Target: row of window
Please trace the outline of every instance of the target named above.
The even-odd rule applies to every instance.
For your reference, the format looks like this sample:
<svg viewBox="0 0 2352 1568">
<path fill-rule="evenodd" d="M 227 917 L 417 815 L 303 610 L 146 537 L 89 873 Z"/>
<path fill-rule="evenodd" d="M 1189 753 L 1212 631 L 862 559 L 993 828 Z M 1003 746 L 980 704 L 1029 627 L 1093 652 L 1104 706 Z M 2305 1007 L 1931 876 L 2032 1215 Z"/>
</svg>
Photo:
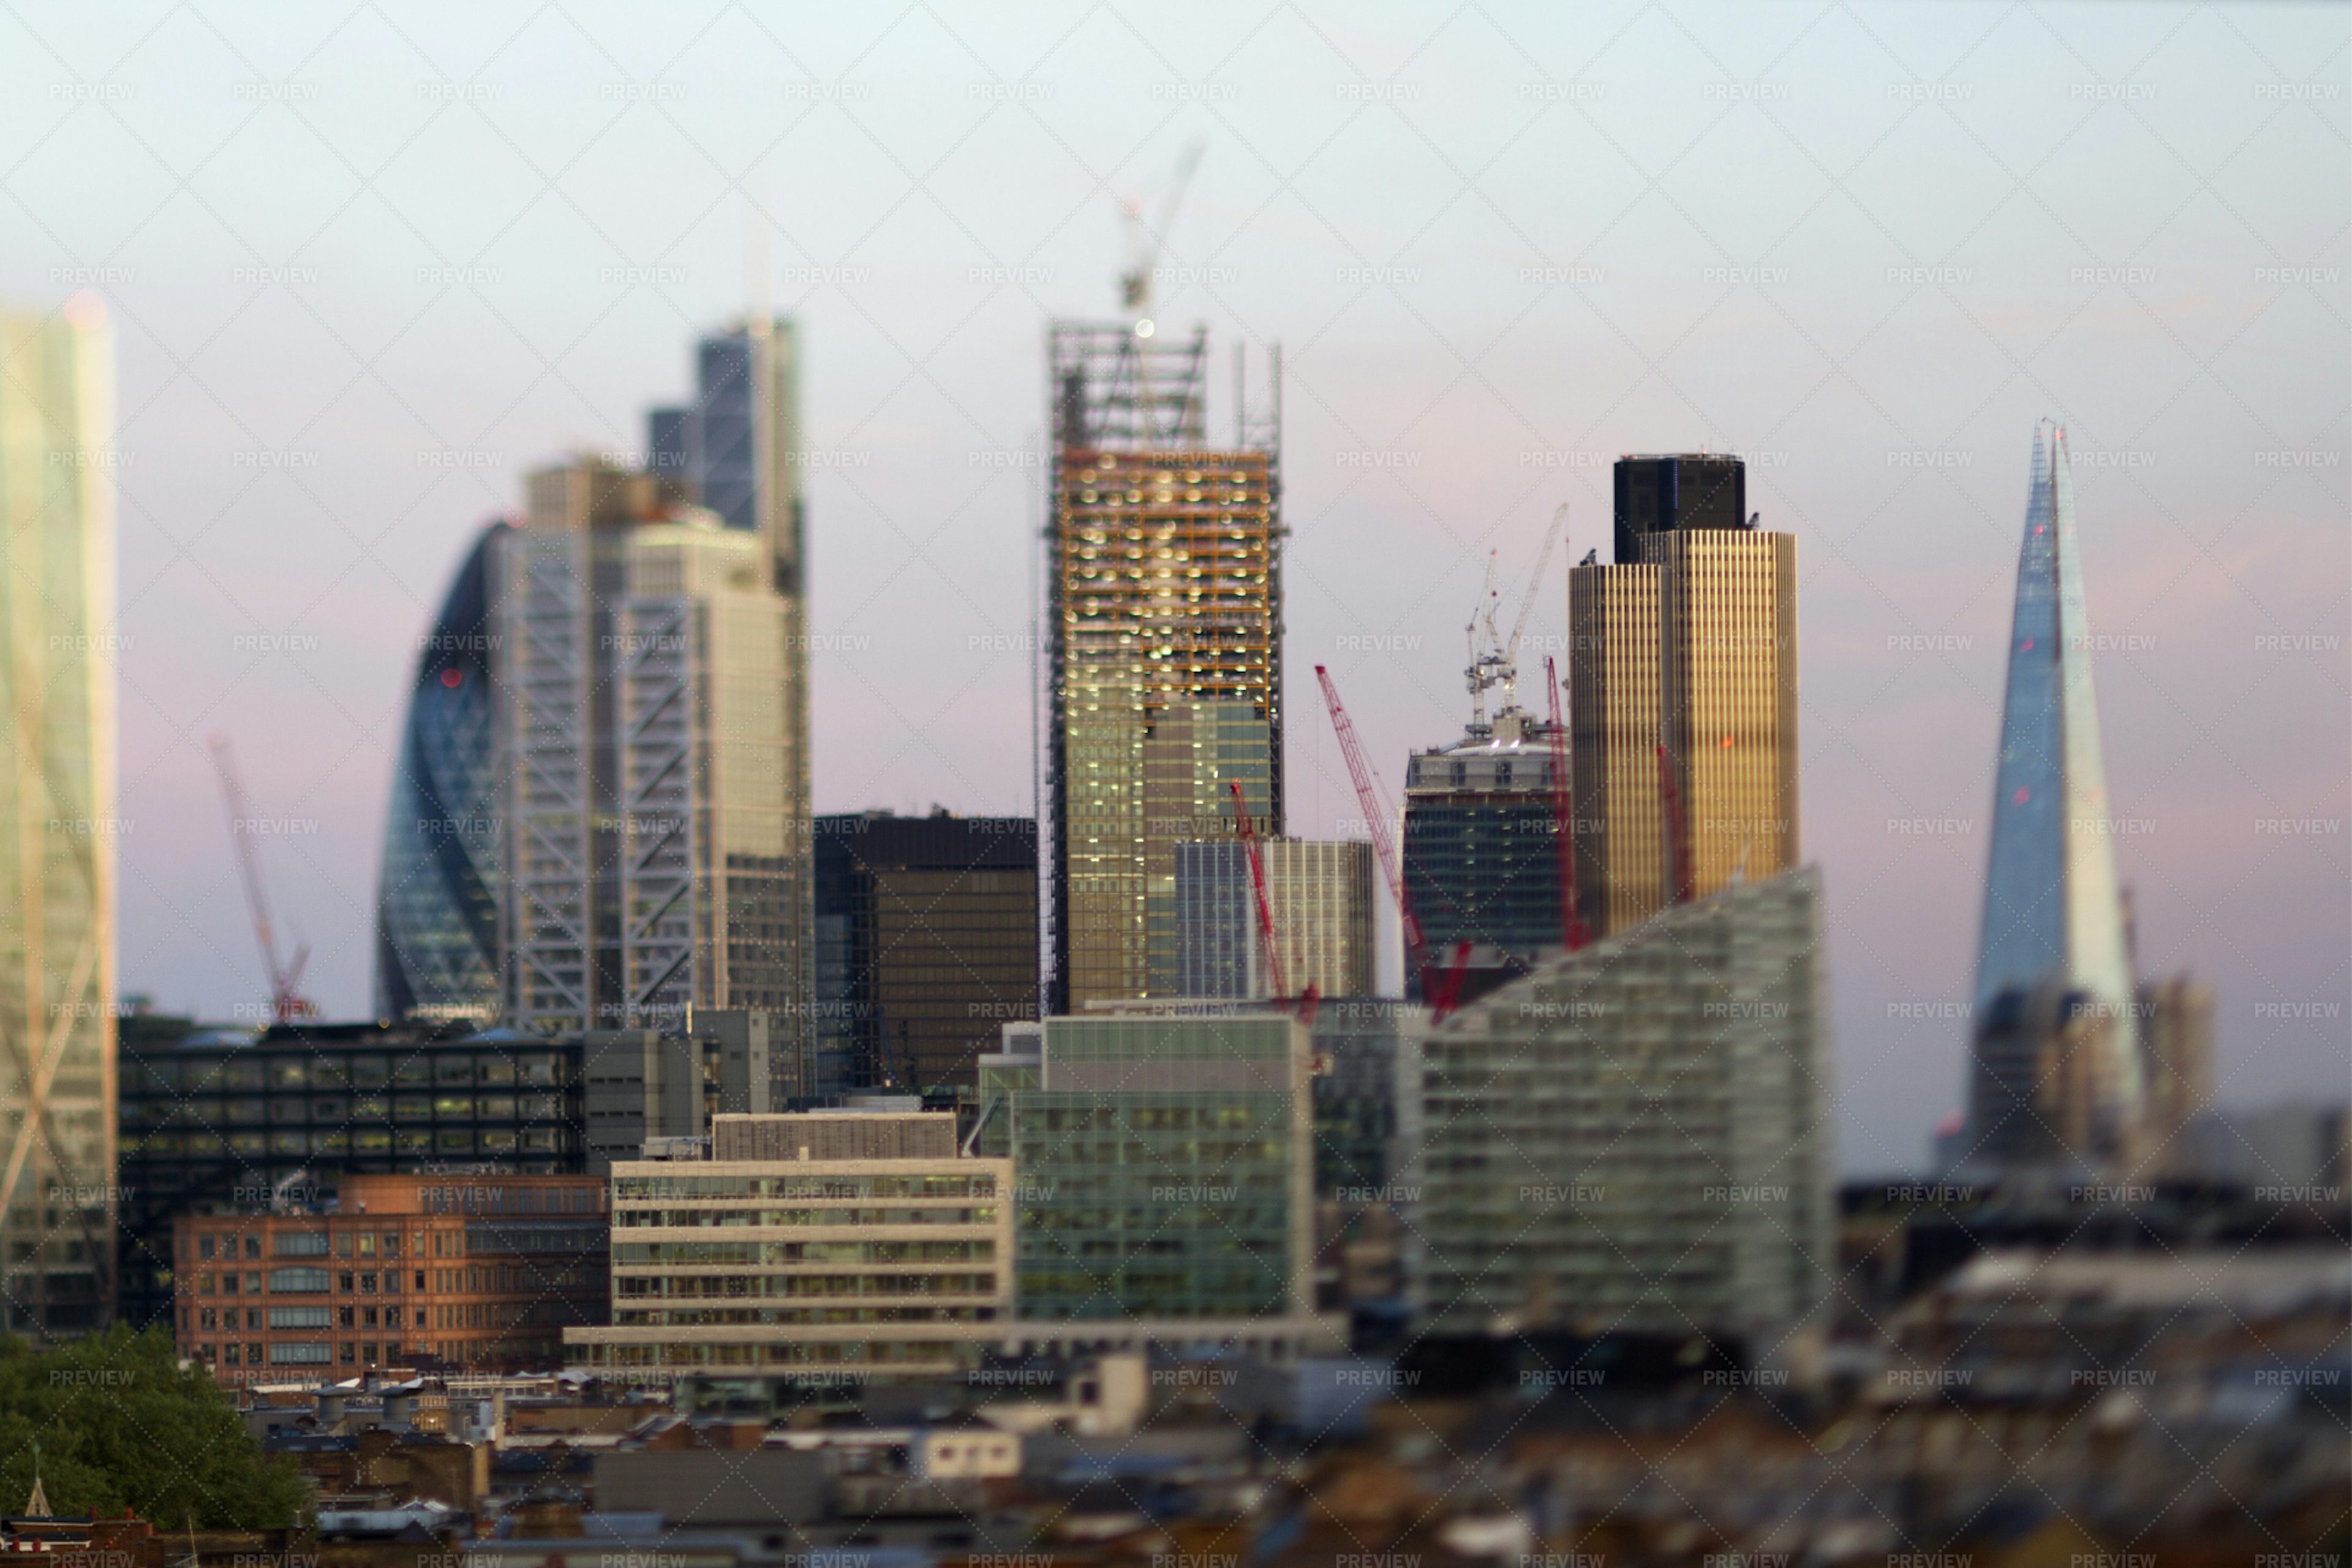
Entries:
<svg viewBox="0 0 2352 1568">
<path fill-rule="evenodd" d="M 977 1238 L 951 1240 L 846 1240 L 825 1242 L 757 1242 L 691 1241 L 621 1243 L 614 1246 L 613 1261 L 616 1266 L 705 1263 L 784 1264 L 844 1262 L 894 1263 L 944 1261 L 990 1261 L 996 1255 L 993 1240 Z"/>
<path fill-rule="evenodd" d="M 613 1224 L 619 1228 L 665 1227 L 669 1228 L 757 1226 L 833 1226 L 900 1225 L 993 1225 L 999 1213 L 994 1207 L 942 1207 L 779 1209 L 700 1207 L 687 1209 L 623 1209 L 615 1214 Z"/>
<path fill-rule="evenodd" d="M 332 1289 L 339 1293 L 400 1294 L 402 1275 L 398 1269 L 383 1272 L 332 1271 L 317 1267 L 281 1267 L 267 1271 L 267 1289 L 272 1294 L 327 1294 Z M 265 1275 L 259 1271 L 205 1271 L 196 1275 L 196 1292 L 205 1295 L 263 1294 Z M 414 1289 L 421 1292 L 426 1289 L 424 1270 L 415 1272 Z M 456 1274 L 457 1270 L 443 1270 L 442 1274 Z"/>
<path fill-rule="evenodd" d="M 523 1301 L 465 1301 L 431 1303 L 404 1309 L 400 1306 L 276 1306 L 264 1310 L 204 1307 L 181 1311 L 182 1332 L 259 1331 L 266 1326 L 273 1331 L 334 1328 L 399 1330 L 404 1325 L 419 1329 L 505 1328 L 580 1321 L 580 1313 L 570 1304 L 555 1298 Z"/>
<path fill-rule="evenodd" d="M 243 1053 L 234 1057 L 187 1056 L 126 1060 L 122 1076 L 125 1099 L 142 1094 L 166 1095 L 192 1091 L 373 1088 L 414 1084 L 535 1088 L 558 1088 L 573 1081 L 575 1074 L 569 1058 L 556 1053 L 478 1054 L 426 1048 L 401 1055 L 332 1055 L 263 1056 Z"/>
<path fill-rule="evenodd" d="M 275 1365 L 282 1367 L 316 1366 L 338 1362 L 344 1366 L 380 1364 L 381 1360 L 398 1360 L 404 1354 L 399 1341 L 341 1342 L 331 1359 L 327 1342 L 308 1342 L 261 1343 L 206 1342 L 195 1347 L 195 1357 L 209 1368 Z M 417 1342 L 408 1352 L 420 1357 L 429 1356 L 454 1364 L 498 1360 L 501 1341 Z"/>
<path fill-rule="evenodd" d="M 415 1270 L 408 1286 L 412 1293 L 423 1294 L 431 1293 L 511 1292 L 544 1289 L 559 1282 L 582 1281 L 603 1271 L 579 1260 L 538 1265 L 525 1264 Z M 397 1269 L 381 1271 L 330 1270 L 324 1268 L 291 1266 L 267 1270 L 267 1291 L 271 1294 L 311 1295 L 338 1294 L 402 1294 L 404 1273 Z M 196 1295 L 263 1295 L 265 1273 L 205 1270 L 195 1275 Z"/>
<path fill-rule="evenodd" d="M 177 1123 L 247 1125 L 278 1123 L 402 1121 L 461 1120 L 567 1120 L 572 1112 L 565 1097 L 556 1094 L 489 1094 L 443 1093 L 384 1096 L 245 1097 L 229 1099 L 124 1100 L 121 1118 L 125 1126 L 163 1126 Z"/>
<path fill-rule="evenodd" d="M 329 1257 L 331 1243 L 335 1254 L 344 1258 L 382 1257 L 394 1259 L 400 1255 L 402 1237 L 400 1232 L 365 1233 L 344 1231 L 331 1235 L 327 1230 L 303 1231 L 279 1229 L 270 1237 L 270 1250 L 272 1257 Z M 236 1258 L 241 1238 L 244 1258 L 255 1260 L 262 1256 L 262 1236 L 250 1233 L 222 1235 L 201 1233 L 196 1238 L 196 1257 L 201 1261 L 229 1260 Z M 442 1254 L 444 1242 L 455 1245 L 455 1234 L 435 1235 L 435 1254 Z M 419 1232 L 415 1242 L 422 1251 L 425 1233 Z"/>
<path fill-rule="evenodd" d="M 401 1129 L 365 1127 L 310 1131 L 282 1128 L 270 1132 L 163 1131 L 123 1140 L 125 1156 L 208 1158 L 270 1155 L 465 1155 L 559 1154 L 578 1149 L 579 1133 L 566 1123 L 513 1127 Z"/>
<path fill-rule="evenodd" d="M 997 1186 L 992 1174 L 835 1176 L 626 1176 L 614 1179 L 613 1195 L 615 1205 L 631 1201 L 671 1201 L 710 1198 L 723 1199 L 779 1198 L 804 1201 L 907 1198 L 993 1197 Z"/>
<path fill-rule="evenodd" d="M 992 1295 L 1001 1293 L 1001 1279 L 991 1272 L 939 1274 L 734 1275 L 643 1279 L 625 1278 L 614 1281 L 616 1296 L 725 1297 L 880 1297 Z"/>
</svg>

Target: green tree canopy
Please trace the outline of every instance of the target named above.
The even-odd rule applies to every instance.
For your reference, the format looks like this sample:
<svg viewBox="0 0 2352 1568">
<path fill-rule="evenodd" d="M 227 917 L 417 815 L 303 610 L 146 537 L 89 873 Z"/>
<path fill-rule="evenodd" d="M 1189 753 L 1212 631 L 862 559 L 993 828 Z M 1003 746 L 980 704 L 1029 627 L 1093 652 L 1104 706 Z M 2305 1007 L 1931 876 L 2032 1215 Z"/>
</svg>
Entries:
<svg viewBox="0 0 2352 1568">
<path fill-rule="evenodd" d="M 0 1511 L 20 1512 L 32 1489 L 37 1449 L 40 1478 L 53 1511 L 62 1517 L 131 1510 L 163 1530 L 184 1528 L 274 1528 L 294 1524 L 307 1500 L 307 1487 L 289 1463 L 267 1457 L 214 1380 L 200 1369 L 180 1365 L 171 1336 L 160 1328 L 139 1334 L 119 1325 L 102 1334 L 43 1352 L 20 1339 L 0 1336 Z"/>
</svg>

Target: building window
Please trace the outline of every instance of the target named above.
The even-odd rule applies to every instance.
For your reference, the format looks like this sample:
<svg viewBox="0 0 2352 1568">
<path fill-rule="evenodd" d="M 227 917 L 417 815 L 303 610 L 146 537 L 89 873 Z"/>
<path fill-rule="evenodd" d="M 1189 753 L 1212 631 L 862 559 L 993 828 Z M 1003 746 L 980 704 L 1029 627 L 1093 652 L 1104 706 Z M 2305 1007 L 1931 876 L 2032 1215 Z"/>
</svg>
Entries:
<svg viewBox="0 0 2352 1568">
<path fill-rule="evenodd" d="M 337 1275 L 337 1290 L 347 1295 L 354 1290 L 354 1275 L 349 1271 L 342 1271 Z"/>
<path fill-rule="evenodd" d="M 198 1238 L 198 1258 L 203 1260 L 212 1260 L 215 1254 L 215 1240 L 212 1236 L 206 1235 Z"/>
<path fill-rule="evenodd" d="M 352 1342 L 346 1342 L 340 1345 L 340 1359 L 342 1364 L 353 1364 L 355 1360 L 355 1347 Z"/>
</svg>

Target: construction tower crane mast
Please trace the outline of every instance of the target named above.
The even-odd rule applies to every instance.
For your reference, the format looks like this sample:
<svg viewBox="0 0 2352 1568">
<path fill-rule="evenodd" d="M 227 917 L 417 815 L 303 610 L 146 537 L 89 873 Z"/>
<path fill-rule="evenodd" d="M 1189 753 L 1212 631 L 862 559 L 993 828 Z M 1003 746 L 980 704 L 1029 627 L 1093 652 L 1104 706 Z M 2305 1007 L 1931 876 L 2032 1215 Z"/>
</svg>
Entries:
<svg viewBox="0 0 2352 1568">
<path fill-rule="evenodd" d="M 1141 198 L 1130 196 L 1121 200 L 1129 260 L 1119 279 L 1122 304 L 1134 321 L 1137 336 L 1150 338 L 1155 330 L 1152 316 L 1153 276 L 1184 194 L 1205 150 L 1205 142 L 1196 139 L 1186 144 L 1171 174 L 1155 222 L 1146 223 Z"/>
<path fill-rule="evenodd" d="M 1491 555 L 1482 600 L 1469 625 L 1470 663 L 1465 671 L 1473 707 L 1472 732 L 1486 733 L 1488 730 L 1486 697 L 1488 689 L 1499 688 L 1501 695 L 1496 710 L 1498 715 L 1517 710 L 1517 655 L 1533 605 L 1543 584 L 1551 554 L 1565 532 L 1569 506 L 1563 502 L 1552 515 L 1538 562 L 1525 586 L 1515 620 L 1507 637 L 1496 625 L 1496 593 Z"/>
<path fill-rule="evenodd" d="M 253 832 L 254 818 L 226 735 L 216 733 L 209 739 L 229 818 L 229 827 L 269 986 L 271 1022 L 284 1024 L 316 1016 L 319 1008 L 299 992 L 299 984 L 310 953 L 308 943 L 298 943 L 290 960 L 281 963 L 278 952 L 269 902 Z"/>
</svg>

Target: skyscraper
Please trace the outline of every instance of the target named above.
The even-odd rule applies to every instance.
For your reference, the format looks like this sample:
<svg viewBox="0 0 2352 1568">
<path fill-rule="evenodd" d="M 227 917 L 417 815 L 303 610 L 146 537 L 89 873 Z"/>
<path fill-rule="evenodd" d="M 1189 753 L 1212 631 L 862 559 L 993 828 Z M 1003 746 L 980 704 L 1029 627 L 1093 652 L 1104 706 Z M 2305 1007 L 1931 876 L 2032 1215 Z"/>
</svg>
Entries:
<svg viewBox="0 0 2352 1568">
<path fill-rule="evenodd" d="M 493 647 L 488 588 L 491 557 L 507 525 L 494 522 L 481 533 L 460 564 L 419 656 L 386 816 L 377 903 L 376 1016 L 383 1019 L 495 1017 L 499 1010 L 499 795 L 493 729 Z"/>
<path fill-rule="evenodd" d="M 1281 955 L 1285 994 L 1300 996 L 1311 986 L 1320 997 L 1365 997 L 1373 994 L 1373 911 L 1371 845 L 1366 840 L 1317 841 L 1276 838 L 1260 844 L 1269 908 Z M 1260 934 L 1255 884 L 1244 846 L 1235 838 L 1178 844 L 1175 851 L 1180 935 L 1179 994 L 1185 997 L 1260 999 L 1276 995 Z"/>
<path fill-rule="evenodd" d="M 1988 1164 L 2107 1163 L 2132 1158 L 2147 1099 L 2122 900 L 2116 877 L 2065 432 L 2036 426 L 2009 660 L 1973 1015 L 1975 1037 L 1965 1159 Z"/>
<path fill-rule="evenodd" d="M 1403 816 L 1402 876 L 1426 942 L 1425 966 L 1450 967 L 1460 943 L 1471 943 L 1483 982 L 1523 970 L 1538 952 L 1560 947 L 1562 931 L 1550 725 L 1510 706 L 1487 723 L 1476 722 L 1456 744 L 1413 754 L 1408 763 Z M 1407 963 L 1406 995 L 1422 997 L 1423 975 Z"/>
<path fill-rule="evenodd" d="M 112 1306 L 115 1205 L 115 960 L 116 817 L 113 423 L 113 342 L 104 304 L 94 295 L 76 294 L 57 315 L 0 312 L 0 545 L 6 565 L 0 605 L 6 653 L 0 665 L 11 721 L 7 764 L 0 777 L 0 1018 L 10 1063 L 0 1078 L 0 1133 L 7 1146 L 0 1184 L 0 1281 L 7 1331 L 40 1336 L 96 1329 Z"/>
<path fill-rule="evenodd" d="M 974 1083 L 977 1058 L 996 1048 L 1003 1023 L 1037 1017 L 1036 837 L 1033 818 L 955 816 L 941 808 L 924 817 L 898 817 L 886 811 L 819 816 L 814 822 L 814 857 L 820 967 L 816 1028 L 820 1091 L 887 1087 L 901 1092 Z"/>
<path fill-rule="evenodd" d="M 682 1021 L 686 1008 L 758 1008 L 804 1021 L 809 993 L 805 797 L 794 785 L 806 751 L 793 727 L 798 603 L 774 588 L 768 542 L 678 498 L 672 482 L 585 458 L 531 475 L 526 524 L 501 536 L 493 555 L 493 623 L 503 669 L 497 723 L 503 870 L 500 914 L 506 1017 L 532 1031 L 645 1026 Z M 797 1037 L 785 1047 L 796 1062 L 806 1049 Z"/>
<path fill-rule="evenodd" d="M 1133 325 L 1055 323 L 1048 337 L 1053 442 L 1046 564 L 1048 724 L 1045 805 L 1054 1011 L 1081 1008 L 1089 1001 L 1171 994 L 1179 986 L 1174 845 L 1231 833 L 1228 783 L 1238 779 L 1260 833 L 1279 835 L 1283 817 L 1278 368 L 1271 417 L 1258 426 L 1238 416 L 1235 443 L 1221 449 L 1206 444 L 1206 329 L 1184 342 L 1160 339 L 1141 321 Z"/>
<path fill-rule="evenodd" d="M 1759 531 L 1739 510 L 1745 486 L 1737 457 L 1621 459 L 1618 489 L 1636 509 L 1618 519 L 1618 542 L 1638 556 L 1570 570 L 1569 603 L 1573 792 L 1579 892 L 1587 922 L 1598 935 L 1626 929 L 1671 902 L 1704 896 L 1734 882 L 1770 878 L 1799 859 L 1795 538 Z"/>
</svg>

